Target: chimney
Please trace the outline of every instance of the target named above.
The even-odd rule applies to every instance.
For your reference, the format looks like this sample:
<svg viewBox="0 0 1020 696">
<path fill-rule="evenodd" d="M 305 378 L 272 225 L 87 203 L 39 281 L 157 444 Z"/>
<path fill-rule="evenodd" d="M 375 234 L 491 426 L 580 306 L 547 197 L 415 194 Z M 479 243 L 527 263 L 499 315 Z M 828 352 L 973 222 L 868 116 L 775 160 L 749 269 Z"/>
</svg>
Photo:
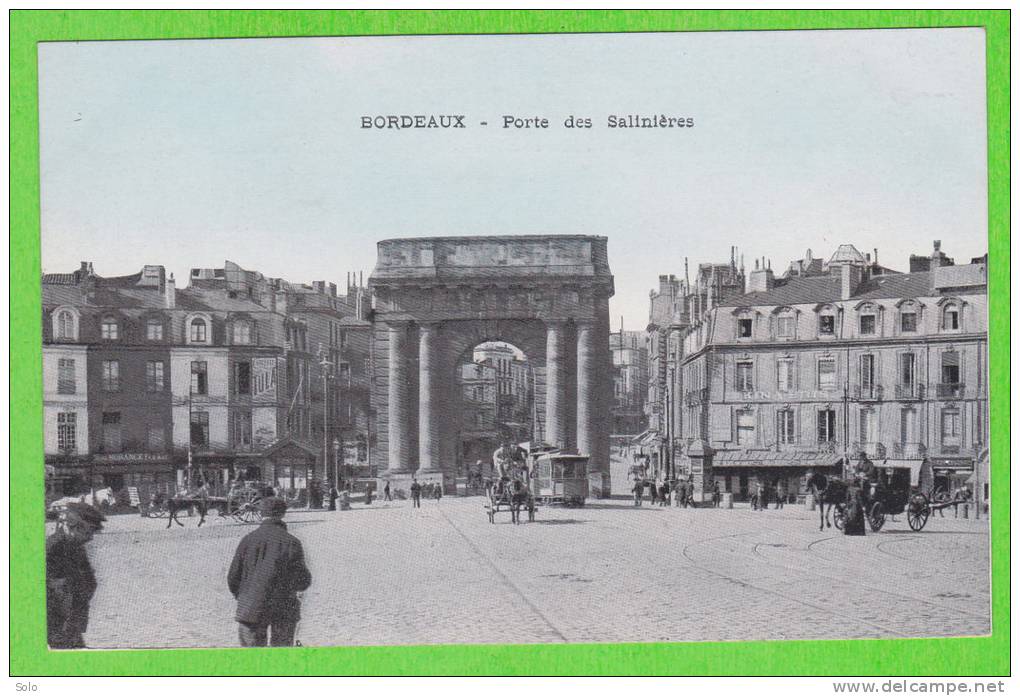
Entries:
<svg viewBox="0 0 1020 696">
<path fill-rule="evenodd" d="M 756 268 L 749 274 L 747 284 L 746 292 L 763 292 L 771 290 L 775 287 L 775 281 L 774 274 L 771 268 L 763 265 L 760 269 L 756 259 Z"/>
<path fill-rule="evenodd" d="M 839 267 L 840 271 L 841 285 L 841 300 L 849 300 L 857 289 L 862 279 L 862 272 L 859 267 L 848 264 L 844 264 Z"/>
<path fill-rule="evenodd" d="M 321 295 L 325 294 L 325 281 L 313 281 L 312 285 L 315 292 Z"/>
<path fill-rule="evenodd" d="M 176 283 L 173 273 L 171 273 L 169 278 L 165 281 L 164 296 L 164 306 L 168 309 L 174 309 L 176 305 Z"/>
<path fill-rule="evenodd" d="M 288 306 L 286 290 L 281 289 L 275 293 L 276 301 L 276 311 L 282 314 L 287 314 Z"/>
<path fill-rule="evenodd" d="M 878 265 L 879 259 L 878 251 L 877 248 L 873 248 L 873 257 L 875 265 Z"/>
<path fill-rule="evenodd" d="M 337 297 L 337 285 L 334 283 L 328 283 L 329 295 L 332 297 Z"/>
</svg>

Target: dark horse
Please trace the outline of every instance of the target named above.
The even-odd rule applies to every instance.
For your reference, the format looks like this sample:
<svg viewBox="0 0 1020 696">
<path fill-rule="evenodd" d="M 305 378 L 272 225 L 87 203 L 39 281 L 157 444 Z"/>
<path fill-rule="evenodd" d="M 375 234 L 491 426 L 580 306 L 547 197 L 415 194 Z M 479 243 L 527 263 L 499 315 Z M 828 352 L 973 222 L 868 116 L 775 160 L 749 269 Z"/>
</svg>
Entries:
<svg viewBox="0 0 1020 696">
<path fill-rule="evenodd" d="M 533 509 L 527 485 L 522 480 L 515 478 L 510 480 L 502 480 L 497 482 L 491 493 L 491 504 L 493 508 L 502 504 L 507 506 L 511 513 L 511 519 L 514 524 L 520 524 L 520 516 L 522 508 L 527 508 L 529 513 L 529 521 L 533 519 Z"/>
<path fill-rule="evenodd" d="M 220 516 L 226 516 L 228 512 L 228 505 L 226 500 L 218 499 L 211 499 L 204 497 L 170 497 L 158 492 L 153 498 L 152 506 L 160 506 L 165 504 L 169 515 L 167 529 L 175 522 L 180 526 L 184 526 L 177 517 L 178 512 L 196 510 L 199 514 L 200 518 L 198 526 L 202 526 L 210 509 L 216 509 Z"/>
<path fill-rule="evenodd" d="M 820 532 L 827 526 L 831 528 L 830 513 L 834 506 L 845 504 L 847 499 L 847 483 L 840 478 L 828 477 L 821 474 L 816 474 L 811 488 L 819 507 L 820 521 Z"/>
</svg>

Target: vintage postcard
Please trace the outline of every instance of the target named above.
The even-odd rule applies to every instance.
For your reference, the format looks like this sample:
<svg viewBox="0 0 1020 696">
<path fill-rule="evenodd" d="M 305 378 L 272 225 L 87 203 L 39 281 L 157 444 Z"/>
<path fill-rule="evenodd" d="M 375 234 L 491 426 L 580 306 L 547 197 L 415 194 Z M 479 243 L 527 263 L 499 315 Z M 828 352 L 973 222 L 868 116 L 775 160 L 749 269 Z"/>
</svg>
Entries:
<svg viewBox="0 0 1020 696">
<path fill-rule="evenodd" d="M 986 38 L 981 28 L 42 42 L 38 47 L 43 422 L 47 641 L 50 649 L 102 649 L 760 641 L 988 636 L 992 630 L 990 539 L 992 468 L 1009 457 L 990 448 L 988 274 L 1007 258 L 989 257 Z"/>
</svg>

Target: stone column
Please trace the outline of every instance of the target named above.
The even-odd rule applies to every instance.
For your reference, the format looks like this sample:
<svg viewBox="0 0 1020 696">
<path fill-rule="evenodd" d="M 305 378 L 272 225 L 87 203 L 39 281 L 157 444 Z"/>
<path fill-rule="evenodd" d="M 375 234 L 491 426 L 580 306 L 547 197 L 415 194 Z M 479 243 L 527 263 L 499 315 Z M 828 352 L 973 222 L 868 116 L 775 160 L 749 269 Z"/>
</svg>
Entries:
<svg viewBox="0 0 1020 696">
<path fill-rule="evenodd" d="M 593 457 L 597 455 L 595 418 L 597 407 L 597 401 L 601 399 L 598 390 L 599 385 L 595 369 L 597 362 L 597 348 L 595 344 L 595 327 L 593 322 L 578 322 L 576 326 L 577 360 L 577 398 L 576 417 L 577 449 L 579 453 Z"/>
<path fill-rule="evenodd" d="M 565 349 L 566 349 L 564 337 L 565 327 L 564 322 L 547 322 L 546 365 L 546 400 L 545 409 L 546 413 L 545 434 L 546 442 L 556 447 L 565 447 L 566 431 L 564 419 L 564 397 L 566 377 L 564 367 Z"/>
<path fill-rule="evenodd" d="M 424 323 L 420 325 L 419 340 L 419 473 L 430 473 L 440 471 L 440 443 L 438 410 L 441 406 L 440 387 L 436 374 L 438 361 L 435 343 L 437 339 L 438 325 L 431 323 Z"/>
<path fill-rule="evenodd" d="M 407 325 L 403 323 L 390 323 L 388 327 L 388 432 L 388 473 L 405 473 L 410 471 L 410 452 L 408 446 L 410 431 L 408 394 L 409 396 L 409 376 L 406 356 L 407 338 Z"/>
</svg>

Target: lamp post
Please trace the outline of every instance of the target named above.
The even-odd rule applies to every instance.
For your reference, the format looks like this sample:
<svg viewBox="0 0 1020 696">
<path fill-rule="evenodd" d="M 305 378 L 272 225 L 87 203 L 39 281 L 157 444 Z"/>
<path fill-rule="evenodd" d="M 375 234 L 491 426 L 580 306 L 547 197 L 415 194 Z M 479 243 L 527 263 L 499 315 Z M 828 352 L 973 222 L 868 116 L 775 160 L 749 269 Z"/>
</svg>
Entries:
<svg viewBox="0 0 1020 696">
<path fill-rule="evenodd" d="M 329 429 L 328 418 L 329 390 L 328 385 L 333 363 L 329 361 L 327 353 L 320 342 L 318 351 L 319 363 L 322 372 L 323 384 L 323 474 L 324 478 L 328 474 L 329 451 Z M 308 506 L 311 507 L 311 496 L 309 493 L 308 498 Z"/>
<path fill-rule="evenodd" d="M 333 443 L 334 458 L 333 475 L 332 480 L 334 485 L 339 492 L 340 489 L 340 468 L 339 461 L 342 445 L 340 439 L 334 436 Z"/>
</svg>

